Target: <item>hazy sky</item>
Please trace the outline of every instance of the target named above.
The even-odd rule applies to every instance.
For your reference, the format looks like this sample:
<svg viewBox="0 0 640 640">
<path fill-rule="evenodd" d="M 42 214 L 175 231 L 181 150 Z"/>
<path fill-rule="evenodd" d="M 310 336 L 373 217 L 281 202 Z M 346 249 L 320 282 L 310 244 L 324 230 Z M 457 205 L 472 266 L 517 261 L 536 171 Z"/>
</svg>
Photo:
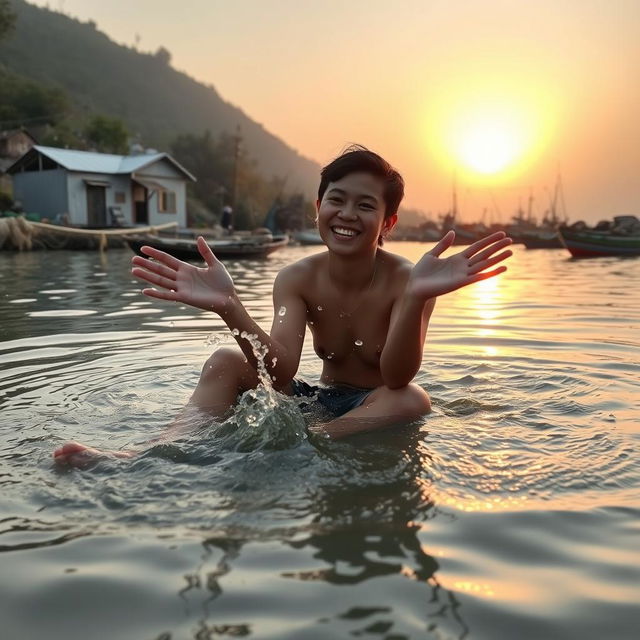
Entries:
<svg viewBox="0 0 640 640">
<path fill-rule="evenodd" d="M 163 45 L 172 52 L 172 65 L 197 79 L 214 85 L 221 95 L 304 155 L 324 164 L 349 142 L 360 142 L 384 155 L 404 174 L 407 185 L 405 204 L 436 213 L 448 207 L 455 166 L 463 218 L 478 218 L 486 206 L 490 218 L 498 208 L 504 220 L 532 188 L 538 213 L 545 207 L 560 168 L 569 218 L 595 220 L 622 213 L 640 214 L 640 0 L 320 0 L 184 0 L 178 3 L 161 0 L 56 0 L 38 3 L 85 20 L 92 19 L 115 41 L 132 45 L 139 33 L 139 50 L 152 51 Z"/>
</svg>

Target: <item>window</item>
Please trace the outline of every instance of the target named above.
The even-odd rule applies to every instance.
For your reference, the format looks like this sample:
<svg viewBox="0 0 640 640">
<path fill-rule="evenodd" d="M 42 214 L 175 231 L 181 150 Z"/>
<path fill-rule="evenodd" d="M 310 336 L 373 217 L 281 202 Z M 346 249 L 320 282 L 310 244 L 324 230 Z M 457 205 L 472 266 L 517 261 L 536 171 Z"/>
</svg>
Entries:
<svg viewBox="0 0 640 640">
<path fill-rule="evenodd" d="M 115 203 L 120 204 L 125 203 L 126 201 L 126 196 L 124 192 L 120 191 L 116 191 L 114 195 Z"/>
<path fill-rule="evenodd" d="M 161 190 L 158 194 L 158 208 L 159 212 L 164 213 L 176 213 L 176 196 L 175 192 L 171 191 Z"/>
</svg>

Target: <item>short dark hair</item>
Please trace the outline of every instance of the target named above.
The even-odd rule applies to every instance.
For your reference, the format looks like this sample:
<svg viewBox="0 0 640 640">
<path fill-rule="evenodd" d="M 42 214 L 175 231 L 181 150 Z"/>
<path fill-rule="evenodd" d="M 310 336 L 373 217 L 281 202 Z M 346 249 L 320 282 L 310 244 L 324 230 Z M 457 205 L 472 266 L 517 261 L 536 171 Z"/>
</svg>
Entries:
<svg viewBox="0 0 640 640">
<path fill-rule="evenodd" d="M 368 173 L 380 178 L 384 181 L 383 195 L 385 203 L 385 219 L 396 213 L 404 195 L 404 180 L 398 171 L 379 155 L 360 145 L 354 144 L 346 148 L 340 155 L 321 170 L 321 179 L 318 191 L 318 200 L 321 201 L 329 184 L 342 179 L 349 174 L 357 172 Z"/>
</svg>

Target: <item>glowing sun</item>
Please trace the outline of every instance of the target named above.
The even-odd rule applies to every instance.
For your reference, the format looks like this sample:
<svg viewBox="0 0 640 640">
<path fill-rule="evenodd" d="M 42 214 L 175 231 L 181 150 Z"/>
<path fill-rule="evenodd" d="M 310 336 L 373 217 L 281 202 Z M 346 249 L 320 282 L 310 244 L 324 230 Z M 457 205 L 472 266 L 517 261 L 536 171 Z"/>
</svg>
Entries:
<svg viewBox="0 0 640 640">
<path fill-rule="evenodd" d="M 521 158 L 527 149 L 524 132 L 521 126 L 513 117 L 509 118 L 505 115 L 492 115 L 480 114 L 474 117 L 467 118 L 456 126 L 453 143 L 453 151 L 459 163 L 466 168 L 481 174 L 488 175 L 495 174 L 510 167 Z"/>
</svg>

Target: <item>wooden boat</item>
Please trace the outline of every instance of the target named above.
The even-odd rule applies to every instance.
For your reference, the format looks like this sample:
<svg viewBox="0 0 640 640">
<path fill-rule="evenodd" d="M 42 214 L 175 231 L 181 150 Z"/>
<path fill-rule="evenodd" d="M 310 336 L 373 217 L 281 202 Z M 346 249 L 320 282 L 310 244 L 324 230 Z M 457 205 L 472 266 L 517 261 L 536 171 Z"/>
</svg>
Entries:
<svg viewBox="0 0 640 640">
<path fill-rule="evenodd" d="M 634 216 L 617 216 L 612 223 L 600 223 L 594 228 L 590 228 L 582 221 L 569 226 L 564 225 L 559 228 L 559 233 L 564 245 L 574 258 L 580 258 L 610 256 L 640 256 L 640 220 Z"/>
<path fill-rule="evenodd" d="M 275 251 L 288 245 L 289 239 L 287 235 L 257 235 L 237 238 L 213 239 L 207 240 L 215 255 L 220 259 L 255 258 L 264 258 Z M 153 236 L 147 235 L 126 237 L 126 242 L 133 251 L 141 255 L 141 247 L 146 245 L 163 251 L 179 259 L 189 261 L 203 261 L 197 247 L 196 240 Z"/>
<path fill-rule="evenodd" d="M 317 229 L 306 229 L 295 233 L 294 238 L 299 244 L 307 246 L 308 245 L 320 245 L 324 244 L 324 243 Z"/>
<path fill-rule="evenodd" d="M 520 235 L 520 241 L 524 244 L 527 249 L 538 249 L 559 248 L 563 248 L 563 245 L 558 233 L 557 229 L 551 229 L 542 227 L 534 230 L 523 231 Z"/>
<path fill-rule="evenodd" d="M 553 197 L 550 201 L 549 209 L 547 209 L 541 224 L 537 224 L 532 215 L 533 196 L 530 192 L 528 203 L 527 214 L 520 208 L 512 220 L 512 225 L 509 229 L 509 235 L 517 242 L 523 243 L 527 249 L 562 248 L 563 244 L 558 233 L 559 225 L 568 221 L 562 187 L 561 178 L 558 174 L 556 181 Z"/>
</svg>

